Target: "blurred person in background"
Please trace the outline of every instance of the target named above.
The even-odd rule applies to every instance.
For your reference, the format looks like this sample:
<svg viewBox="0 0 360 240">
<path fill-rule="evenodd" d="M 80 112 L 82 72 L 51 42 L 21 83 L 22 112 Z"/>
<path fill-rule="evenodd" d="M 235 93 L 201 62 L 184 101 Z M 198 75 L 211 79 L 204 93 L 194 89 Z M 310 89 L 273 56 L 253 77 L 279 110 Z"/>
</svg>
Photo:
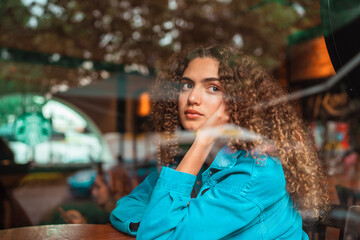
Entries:
<svg viewBox="0 0 360 240">
<path fill-rule="evenodd" d="M 131 179 L 128 174 L 127 170 L 123 167 L 118 165 L 113 167 L 108 171 L 104 173 L 100 167 L 92 189 L 92 194 L 96 201 L 98 205 L 110 213 L 114 209 L 116 205 L 116 201 L 122 197 L 129 194 L 133 188 L 133 183 Z"/>
<path fill-rule="evenodd" d="M 9 146 L 8 142 L 0 137 L 0 204 L 0 229 L 3 229 L 19 227 L 30 226 L 31 224 L 30 218 L 29 218 L 21 205 L 15 197 L 13 191 L 20 183 L 21 179 L 25 176 L 28 171 L 29 164 L 25 165 L 17 165 L 15 161 L 15 156 L 13 151 Z"/>
<path fill-rule="evenodd" d="M 89 223 L 105 223 L 109 222 L 109 216 L 110 212 L 114 209 L 116 205 L 116 201 L 122 197 L 130 193 L 133 188 L 133 184 L 128 174 L 127 170 L 123 167 L 118 165 L 113 167 L 107 171 L 103 171 L 102 166 L 98 164 L 97 169 L 97 174 L 94 183 L 92 187 L 91 193 L 97 204 L 105 213 L 107 213 L 105 217 L 100 216 L 92 216 L 90 220 L 89 214 L 86 213 L 86 208 L 81 214 L 79 210 L 71 209 L 65 211 L 61 206 L 58 209 L 63 219 L 66 223 L 82 224 Z M 98 217 L 101 219 L 106 222 L 98 222 L 102 220 L 96 219 Z M 98 215 L 104 215 L 103 213 Z"/>
<path fill-rule="evenodd" d="M 153 92 L 153 120 L 157 131 L 163 139 L 159 147 L 159 161 L 162 166 L 160 173 L 151 174 L 128 195 L 120 199 L 110 216 L 111 223 L 119 230 L 142 239 L 308 239 L 307 235 L 302 229 L 302 216 L 310 216 L 316 219 L 327 209 L 328 201 L 326 181 L 310 135 L 301 117 L 287 101 L 272 103 L 286 94 L 278 83 L 250 58 L 237 50 L 219 46 L 202 46 L 184 50 L 172 56 L 157 77 Z M 180 129 L 193 132 L 194 139 L 190 147 L 183 156 L 179 156 L 179 142 L 176 134 Z"/>
<path fill-rule="evenodd" d="M 5 166 L 15 164 L 15 159 L 13 151 L 12 151 L 8 145 L 8 143 L 0 137 L 0 165 L 4 165 Z"/>
</svg>

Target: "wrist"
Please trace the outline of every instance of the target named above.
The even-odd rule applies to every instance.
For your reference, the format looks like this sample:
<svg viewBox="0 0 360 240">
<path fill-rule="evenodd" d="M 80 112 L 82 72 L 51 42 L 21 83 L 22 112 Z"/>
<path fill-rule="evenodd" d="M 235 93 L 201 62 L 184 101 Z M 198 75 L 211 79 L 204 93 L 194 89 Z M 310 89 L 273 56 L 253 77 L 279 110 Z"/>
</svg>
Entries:
<svg viewBox="0 0 360 240">
<path fill-rule="evenodd" d="M 207 130 L 204 130 L 200 129 L 196 132 L 196 136 L 194 141 L 193 144 L 194 145 L 203 147 L 207 148 L 208 147 L 212 148 L 211 147 L 214 143 L 216 139 L 214 136 L 212 136 L 205 132 L 203 132 Z"/>
<path fill-rule="evenodd" d="M 202 138 L 196 137 L 192 145 L 176 169 L 177 171 L 184 172 L 191 174 L 196 176 L 200 170 L 206 159 L 212 147 L 214 142 L 208 141 L 203 140 Z"/>
</svg>

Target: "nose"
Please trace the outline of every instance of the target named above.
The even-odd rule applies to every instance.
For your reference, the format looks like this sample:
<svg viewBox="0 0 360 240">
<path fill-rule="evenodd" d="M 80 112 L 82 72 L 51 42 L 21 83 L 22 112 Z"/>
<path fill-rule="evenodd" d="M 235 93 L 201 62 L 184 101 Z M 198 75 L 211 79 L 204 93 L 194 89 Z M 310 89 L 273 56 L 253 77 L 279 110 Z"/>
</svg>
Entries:
<svg viewBox="0 0 360 240">
<path fill-rule="evenodd" d="M 188 97 L 188 101 L 189 105 L 200 105 L 202 101 L 202 96 L 201 89 L 194 88 L 190 93 Z"/>
</svg>

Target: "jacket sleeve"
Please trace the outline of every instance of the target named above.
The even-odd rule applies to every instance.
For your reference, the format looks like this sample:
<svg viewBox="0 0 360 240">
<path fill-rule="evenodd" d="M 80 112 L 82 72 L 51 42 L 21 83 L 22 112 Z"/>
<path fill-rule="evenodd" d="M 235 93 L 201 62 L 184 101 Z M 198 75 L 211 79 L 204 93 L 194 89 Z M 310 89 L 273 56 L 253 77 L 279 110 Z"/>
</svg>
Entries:
<svg viewBox="0 0 360 240">
<path fill-rule="evenodd" d="M 251 199 L 245 199 L 246 196 L 227 191 L 223 188 L 216 187 L 210 187 L 207 191 L 203 191 L 197 198 L 190 199 L 191 193 L 196 177 L 193 175 L 177 171 L 167 167 L 163 167 L 158 181 L 154 189 L 148 206 L 145 212 L 138 231 L 137 239 L 220 239 L 251 225 L 254 224 L 260 212 L 258 205 Z"/>
<path fill-rule="evenodd" d="M 154 172 L 147 176 L 144 181 L 135 188 L 129 195 L 125 196 L 118 200 L 116 208 L 111 212 L 110 217 L 110 221 L 114 227 L 120 231 L 134 236 L 136 235 L 136 231 L 132 231 L 130 228 L 130 223 L 139 223 L 142 219 L 145 210 L 148 205 L 152 192 L 156 183 L 158 179 L 158 173 Z"/>
</svg>

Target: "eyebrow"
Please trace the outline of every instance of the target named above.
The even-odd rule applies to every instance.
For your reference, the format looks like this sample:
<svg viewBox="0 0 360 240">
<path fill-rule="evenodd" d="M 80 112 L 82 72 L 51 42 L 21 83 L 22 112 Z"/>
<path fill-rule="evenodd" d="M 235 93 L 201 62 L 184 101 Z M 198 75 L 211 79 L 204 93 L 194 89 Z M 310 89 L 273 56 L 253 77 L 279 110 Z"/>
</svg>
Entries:
<svg viewBox="0 0 360 240">
<path fill-rule="evenodd" d="M 211 78 L 205 78 L 200 81 L 203 82 L 209 82 L 216 81 L 220 81 L 219 79 L 214 77 L 209 77 Z M 196 82 L 195 81 L 187 77 L 183 77 L 179 80 L 181 81 L 184 80 L 192 82 Z"/>
</svg>

